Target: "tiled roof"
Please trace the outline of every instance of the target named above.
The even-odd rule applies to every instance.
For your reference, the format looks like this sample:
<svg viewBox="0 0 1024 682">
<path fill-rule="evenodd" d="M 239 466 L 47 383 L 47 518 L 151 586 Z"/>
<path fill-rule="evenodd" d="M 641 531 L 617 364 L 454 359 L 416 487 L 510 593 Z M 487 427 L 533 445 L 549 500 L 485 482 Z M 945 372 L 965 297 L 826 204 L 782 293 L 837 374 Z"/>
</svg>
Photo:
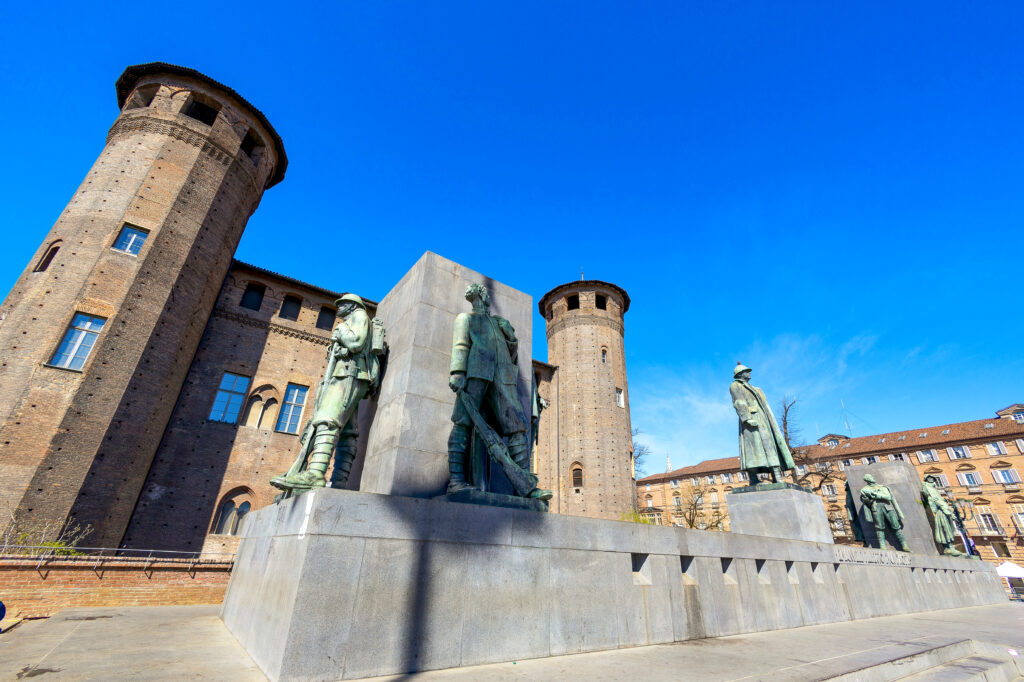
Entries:
<svg viewBox="0 0 1024 682">
<path fill-rule="evenodd" d="M 335 299 L 339 298 L 346 292 L 334 292 L 324 288 L 255 265 L 234 259 L 232 263 L 232 267 L 243 267 L 259 273 L 286 281 L 292 284 L 312 290 L 331 299 Z M 362 297 L 365 304 L 370 308 L 376 309 L 378 303 L 365 297 Z"/>
<path fill-rule="evenodd" d="M 1009 438 L 1013 439 L 1024 438 L 1024 425 L 1008 418 L 992 418 L 853 438 L 842 436 L 842 443 L 835 447 L 817 443 L 794 448 L 794 456 L 826 460 L 847 458 L 869 454 L 912 453 L 918 450 L 936 448 L 962 443 L 982 443 Z M 729 457 L 702 461 L 698 464 L 642 478 L 636 482 L 645 484 L 722 472 L 739 470 L 739 457 Z"/>
</svg>

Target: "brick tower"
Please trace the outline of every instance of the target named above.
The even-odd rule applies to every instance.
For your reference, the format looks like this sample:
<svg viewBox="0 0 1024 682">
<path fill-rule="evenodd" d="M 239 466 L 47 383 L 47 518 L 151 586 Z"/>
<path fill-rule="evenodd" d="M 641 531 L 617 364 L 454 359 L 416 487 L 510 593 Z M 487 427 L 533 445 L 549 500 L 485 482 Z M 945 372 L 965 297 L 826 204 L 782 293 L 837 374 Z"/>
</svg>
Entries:
<svg viewBox="0 0 1024 682">
<path fill-rule="evenodd" d="M 106 146 L 0 308 L 0 513 L 16 509 L 20 520 L 61 522 L 69 516 L 96 529 L 84 545 L 118 546 L 248 218 L 257 207 L 265 190 L 283 179 L 287 161 L 281 140 L 263 114 L 229 88 L 193 70 L 161 63 L 128 67 L 115 84 L 120 114 L 107 135 Z"/>
<path fill-rule="evenodd" d="M 616 285 L 596 280 L 582 280 L 561 285 L 546 293 L 539 303 L 540 311 L 547 321 L 548 362 L 557 369 L 538 374 L 540 394 L 551 403 L 549 411 L 543 412 L 536 461 L 537 472 L 543 485 L 556 492 L 549 508 L 554 512 L 617 520 L 634 507 L 635 494 L 632 467 L 632 440 L 624 350 L 624 315 L 631 303 L 626 291 Z"/>
</svg>

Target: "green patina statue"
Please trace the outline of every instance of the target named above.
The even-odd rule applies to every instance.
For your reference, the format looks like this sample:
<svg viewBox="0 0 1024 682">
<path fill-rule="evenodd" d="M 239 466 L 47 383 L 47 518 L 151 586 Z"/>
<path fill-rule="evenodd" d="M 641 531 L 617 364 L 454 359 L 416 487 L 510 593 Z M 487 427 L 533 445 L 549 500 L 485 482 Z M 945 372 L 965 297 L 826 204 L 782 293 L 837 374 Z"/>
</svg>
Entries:
<svg viewBox="0 0 1024 682">
<path fill-rule="evenodd" d="M 287 498 L 326 485 L 326 473 L 333 452 L 335 461 L 331 477 L 331 488 L 345 488 L 352 464 L 356 456 L 358 435 L 357 412 L 361 400 L 378 386 L 387 349 L 383 324 L 378 318 L 370 319 L 363 300 L 355 294 L 346 294 L 336 301 L 338 321 L 332 332 L 325 375 L 318 387 L 313 415 L 307 424 L 300 440 L 300 454 L 288 473 L 272 478 L 271 484 L 285 492 Z"/>
<path fill-rule="evenodd" d="M 783 471 L 794 469 L 794 464 L 790 450 L 770 408 L 762 390 L 749 384 L 752 369 L 738 363 L 734 369 L 734 380 L 730 387 L 730 393 L 739 421 L 740 467 L 749 474 L 751 485 L 757 484 L 759 474 L 768 473 L 777 484 L 783 482 Z"/>
<path fill-rule="evenodd" d="M 455 319 L 449 381 L 450 387 L 457 395 L 452 418 L 453 426 L 448 443 L 450 479 L 447 490 L 449 495 L 474 488 L 486 492 L 488 488 L 485 461 L 472 457 L 471 441 L 475 438 L 481 440 L 489 457 L 502 468 L 517 496 L 545 501 L 552 497 L 551 491 L 537 488 L 537 478 L 529 471 L 530 447 L 529 426 L 523 414 L 518 395 L 518 343 L 513 327 L 506 319 L 489 314 L 490 296 L 484 287 L 474 283 L 467 287 L 465 297 L 473 306 L 472 312 L 459 314 Z M 486 405 L 494 423 L 488 423 L 480 411 Z"/>
<path fill-rule="evenodd" d="M 847 519 L 851 527 L 855 541 L 862 543 L 866 547 L 868 545 L 858 519 L 857 513 L 853 498 L 852 491 L 848 481 L 844 481 L 846 497 L 845 503 Z"/>
<path fill-rule="evenodd" d="M 956 537 L 956 521 L 954 512 L 950 504 L 941 494 L 935 484 L 936 479 L 932 476 L 926 476 L 921 490 L 923 501 L 932 513 L 935 540 L 943 549 L 943 553 L 952 556 L 963 556 L 963 553 L 953 547 Z"/>
<path fill-rule="evenodd" d="M 860 498 L 865 510 L 867 518 L 873 523 L 878 543 L 880 549 L 887 549 L 885 531 L 888 524 L 892 529 L 902 551 L 907 552 L 911 551 L 907 545 L 902 532 L 904 515 L 890 488 L 877 483 L 873 475 L 867 474 L 862 478 L 868 485 L 861 489 Z"/>
</svg>

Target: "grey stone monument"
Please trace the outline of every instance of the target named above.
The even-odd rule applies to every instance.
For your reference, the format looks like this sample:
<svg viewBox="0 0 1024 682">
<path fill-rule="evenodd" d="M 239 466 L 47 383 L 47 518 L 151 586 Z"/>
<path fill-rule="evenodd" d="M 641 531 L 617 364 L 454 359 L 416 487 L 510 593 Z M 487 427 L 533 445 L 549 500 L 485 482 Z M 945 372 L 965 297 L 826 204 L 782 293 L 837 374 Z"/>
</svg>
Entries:
<svg viewBox="0 0 1024 682">
<path fill-rule="evenodd" d="M 359 483 L 359 491 L 427 498 L 443 495 L 449 481 L 448 440 L 452 425 L 451 418 L 456 398 L 448 384 L 452 346 L 452 332 L 456 316 L 468 309 L 464 291 L 471 282 L 482 285 L 490 296 L 492 312 L 508 320 L 515 329 L 518 339 L 518 390 L 523 414 L 530 414 L 533 302 L 532 297 L 431 252 L 426 252 L 381 301 L 376 313 L 387 329 L 389 349 L 387 372 L 383 376 L 375 413 L 360 416 L 368 425 L 369 433 Z"/>
<path fill-rule="evenodd" d="M 934 533 L 921 501 L 921 480 L 912 464 L 900 461 L 846 467 L 845 472 L 856 511 L 857 519 L 864 534 L 866 543 L 872 547 L 878 547 L 874 524 L 868 518 L 860 498 L 862 489 L 867 485 L 862 478 L 869 473 L 881 484 L 890 488 L 903 513 L 903 535 L 911 552 L 933 555 L 939 554 L 934 539 Z M 890 547 L 899 548 L 899 543 L 891 529 L 886 529 L 886 541 Z"/>
<path fill-rule="evenodd" d="M 730 530 L 735 533 L 832 544 L 834 540 L 822 498 L 808 489 L 791 484 L 779 483 L 775 484 L 763 484 L 737 489 L 727 495 Z"/>
</svg>

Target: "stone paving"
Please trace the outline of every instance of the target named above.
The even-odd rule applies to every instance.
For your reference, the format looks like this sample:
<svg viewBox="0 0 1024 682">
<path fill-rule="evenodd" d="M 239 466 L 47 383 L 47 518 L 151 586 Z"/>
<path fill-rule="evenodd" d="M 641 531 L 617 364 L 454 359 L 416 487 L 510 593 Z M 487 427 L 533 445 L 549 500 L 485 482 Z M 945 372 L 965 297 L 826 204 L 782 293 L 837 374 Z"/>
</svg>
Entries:
<svg viewBox="0 0 1024 682">
<path fill-rule="evenodd" d="M 1008 604 L 963 608 L 644 647 L 376 678 L 375 682 L 406 680 L 498 681 L 549 680 L 608 682 L 615 680 L 673 681 L 684 680 L 770 680 L 774 682 L 822 679 L 965 639 L 996 643 L 1024 653 L 1024 604 Z M 219 620 L 219 606 L 68 609 L 49 619 L 24 623 L 0 637 L 0 679 L 121 680 L 169 679 L 182 680 L 261 680 L 265 678 Z"/>
</svg>

